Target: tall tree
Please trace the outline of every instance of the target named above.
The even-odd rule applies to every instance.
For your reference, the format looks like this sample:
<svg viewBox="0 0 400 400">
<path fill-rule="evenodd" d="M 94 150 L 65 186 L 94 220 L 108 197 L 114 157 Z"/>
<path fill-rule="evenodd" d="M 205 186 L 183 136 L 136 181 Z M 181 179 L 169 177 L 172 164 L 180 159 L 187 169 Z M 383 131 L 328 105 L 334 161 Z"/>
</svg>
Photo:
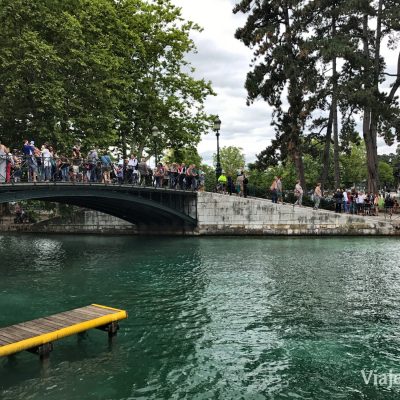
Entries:
<svg viewBox="0 0 400 400">
<path fill-rule="evenodd" d="M 361 45 L 361 49 L 355 52 L 352 57 L 348 59 L 344 67 L 348 89 L 349 99 L 363 114 L 363 137 L 366 145 L 368 177 L 368 190 L 375 193 L 379 184 L 378 168 L 377 139 L 378 135 L 382 135 L 388 143 L 392 143 L 395 137 L 400 138 L 400 117 L 396 93 L 400 85 L 400 53 L 397 73 L 393 74 L 395 79 L 388 94 L 383 87 L 387 74 L 385 61 L 382 57 L 381 52 L 383 41 L 388 40 L 390 47 L 395 48 L 396 41 L 395 37 L 400 31 L 400 12 L 397 0 L 364 0 L 349 2 L 352 6 L 352 23 L 348 28 Z"/>
<path fill-rule="evenodd" d="M 339 156 L 340 150 L 339 123 L 339 115 L 338 111 L 339 105 L 342 112 L 342 128 L 340 133 L 342 138 L 342 144 L 347 146 L 347 141 L 356 137 L 350 134 L 354 119 L 349 112 L 349 104 L 344 99 L 340 83 L 341 71 L 337 64 L 358 49 L 348 29 L 350 16 L 348 0 L 311 0 L 303 9 L 301 25 L 305 35 L 307 31 L 308 40 L 311 52 L 315 52 L 318 56 L 318 70 L 321 77 L 321 84 L 316 94 L 319 99 L 318 112 L 329 110 L 329 118 L 322 118 L 314 119 L 313 126 L 326 128 L 325 142 L 320 179 L 323 188 L 327 179 L 330 165 L 330 149 L 333 136 L 333 149 L 334 183 L 335 187 L 340 187 L 340 179 Z"/>
<path fill-rule="evenodd" d="M 276 139 L 272 141 L 272 145 L 258 155 L 258 165 L 264 168 L 277 159 L 284 160 L 289 157 L 295 165 L 298 177 L 305 188 L 305 178 L 303 160 L 303 135 L 305 122 L 315 107 L 315 98 L 311 95 L 316 89 L 318 75 L 315 68 L 315 58 L 307 49 L 302 32 L 298 27 L 304 2 L 289 0 L 282 1 L 274 0 L 267 0 L 262 2 L 254 0 L 242 0 L 234 8 L 235 13 L 241 12 L 249 15 L 245 27 L 237 29 L 235 37 L 254 50 L 254 56 L 251 71 L 247 74 L 246 85 L 249 104 L 260 97 L 274 107 L 273 122 L 276 128 Z M 285 95 L 288 104 L 285 108 L 284 99 Z"/>
<path fill-rule="evenodd" d="M 22 0 L 2 0 L 0 8 L 0 88 L 0 131 L 8 137 L 12 144 L 26 136 L 33 137 L 43 141 L 50 140 L 60 146 L 71 144 L 78 138 L 110 141 L 117 103 L 113 89 L 115 77 L 113 72 L 118 64 L 118 60 L 111 50 L 112 44 L 109 33 L 117 23 L 111 2 L 107 0 L 96 0 L 92 1 L 76 0 L 65 2 L 60 0 L 27 2 Z"/>
<path fill-rule="evenodd" d="M 99 146 L 116 145 L 126 154 L 130 146 L 141 152 L 146 148 L 149 152 L 154 145 L 151 135 L 151 127 L 157 124 L 162 134 L 158 139 L 158 148 L 197 144 L 201 134 L 207 132 L 211 119 L 204 111 L 203 104 L 206 97 L 213 93 L 209 82 L 193 78 L 191 68 L 185 59 L 187 53 L 194 50 L 194 44 L 190 37 L 191 31 L 201 29 L 191 22 L 183 20 L 179 9 L 173 6 L 171 1 L 141 0 L 38 0 L 33 2 L 24 0 L 0 0 L 0 131 L 0 135 L 6 135 L 10 145 L 15 145 L 26 136 L 42 141 L 51 141 L 59 147 L 69 147 L 78 137 L 86 144 L 95 143 Z"/>
<path fill-rule="evenodd" d="M 210 83 L 192 76 L 192 68 L 185 58 L 187 53 L 195 51 L 195 46 L 190 36 L 193 31 L 200 31 L 199 26 L 190 21 L 183 21 L 180 9 L 176 7 L 169 0 L 161 1 L 140 2 L 136 0 L 126 0 L 116 4 L 119 16 L 130 32 L 134 32 L 140 40 L 141 46 L 136 46 L 134 42 L 125 42 L 125 51 L 128 56 L 124 61 L 123 79 L 130 84 L 122 94 L 121 105 L 121 119 L 118 129 L 123 150 L 128 146 L 140 154 L 146 148 L 151 148 L 155 139 L 159 149 L 166 147 L 178 149 L 184 145 L 196 145 L 200 139 L 201 134 L 206 132 L 212 120 L 204 111 L 204 101 L 207 96 L 213 94 Z M 155 124 L 161 133 L 158 138 L 152 138 L 152 128 Z"/>
</svg>

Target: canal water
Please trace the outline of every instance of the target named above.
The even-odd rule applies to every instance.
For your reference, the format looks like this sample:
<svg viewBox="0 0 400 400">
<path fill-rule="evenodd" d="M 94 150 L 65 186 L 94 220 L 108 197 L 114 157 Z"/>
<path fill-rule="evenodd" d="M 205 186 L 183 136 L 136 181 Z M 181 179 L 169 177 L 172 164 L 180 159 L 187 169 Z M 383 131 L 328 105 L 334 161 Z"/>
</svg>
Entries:
<svg viewBox="0 0 400 400">
<path fill-rule="evenodd" d="M 0 359 L 0 400 L 65 399 L 71 400 L 112 399 L 399 399 L 400 392 L 400 256 L 398 239 L 379 238 L 148 238 L 81 236 L 0 236 L 0 327 L 94 303 L 127 309 L 130 319 L 123 321 L 117 339 L 110 345 L 104 332 L 93 330 L 84 341 L 73 337 L 56 342 L 48 365 L 41 365 L 36 356 L 26 352 L 18 354 L 14 359 Z"/>
</svg>

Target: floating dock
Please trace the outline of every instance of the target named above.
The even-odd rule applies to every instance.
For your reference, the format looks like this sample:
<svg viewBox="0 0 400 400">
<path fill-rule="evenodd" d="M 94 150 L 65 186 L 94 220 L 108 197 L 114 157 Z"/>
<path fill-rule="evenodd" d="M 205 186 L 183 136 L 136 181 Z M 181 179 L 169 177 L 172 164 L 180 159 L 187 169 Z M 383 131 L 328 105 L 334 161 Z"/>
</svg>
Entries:
<svg viewBox="0 0 400 400">
<path fill-rule="evenodd" d="M 25 350 L 38 354 L 42 358 L 47 357 L 52 350 L 54 341 L 76 334 L 80 334 L 90 329 L 98 328 L 107 332 L 109 337 L 114 336 L 119 328 L 118 321 L 122 320 L 127 318 L 127 312 L 123 310 L 95 304 L 90 305 L 53 315 L 21 323 L 7 327 L 0 328 L 0 357 L 9 356 Z"/>
</svg>

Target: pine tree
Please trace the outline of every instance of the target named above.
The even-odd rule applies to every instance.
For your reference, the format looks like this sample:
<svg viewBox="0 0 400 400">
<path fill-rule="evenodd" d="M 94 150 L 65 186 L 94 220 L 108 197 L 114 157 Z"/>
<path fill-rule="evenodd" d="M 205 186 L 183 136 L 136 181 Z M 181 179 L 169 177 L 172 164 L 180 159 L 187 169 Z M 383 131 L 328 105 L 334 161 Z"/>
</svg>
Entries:
<svg viewBox="0 0 400 400">
<path fill-rule="evenodd" d="M 397 100 L 395 96 L 400 84 L 400 57 L 398 70 L 393 84 L 390 93 L 386 93 L 382 87 L 386 80 L 386 64 L 381 55 L 381 48 L 385 38 L 389 38 L 389 44 L 394 48 L 395 42 L 394 38 L 400 31 L 399 19 L 400 15 L 398 0 L 381 0 L 375 1 L 362 0 L 358 1 L 351 1 L 353 15 L 348 31 L 354 36 L 356 43 L 360 45 L 360 49 L 356 50 L 352 56 L 347 58 L 344 68 L 344 78 L 346 82 L 346 99 L 357 109 L 363 112 L 363 137 L 365 142 L 367 154 L 368 184 L 368 191 L 376 192 L 379 185 L 377 145 L 377 136 L 381 134 L 390 145 L 395 137 L 400 138 L 400 117 Z"/>
<path fill-rule="evenodd" d="M 314 96 L 310 95 L 316 90 L 318 76 L 315 65 L 316 59 L 308 50 L 299 23 L 302 16 L 303 1 L 289 1 L 269 0 L 263 1 L 243 0 L 234 7 L 234 13 L 242 12 L 249 15 L 245 26 L 237 30 L 235 37 L 254 50 L 254 56 L 252 64 L 252 70 L 248 73 L 245 86 L 248 93 L 248 105 L 260 98 L 264 99 L 274 108 L 273 117 L 273 122 L 276 132 L 276 139 L 272 141 L 272 145 L 258 155 L 258 165 L 264 168 L 279 159 L 284 160 L 289 157 L 295 165 L 298 177 L 305 188 L 305 181 L 303 159 L 303 134 L 306 121 L 310 116 L 316 105 Z M 285 95 L 288 105 L 283 104 Z"/>
</svg>

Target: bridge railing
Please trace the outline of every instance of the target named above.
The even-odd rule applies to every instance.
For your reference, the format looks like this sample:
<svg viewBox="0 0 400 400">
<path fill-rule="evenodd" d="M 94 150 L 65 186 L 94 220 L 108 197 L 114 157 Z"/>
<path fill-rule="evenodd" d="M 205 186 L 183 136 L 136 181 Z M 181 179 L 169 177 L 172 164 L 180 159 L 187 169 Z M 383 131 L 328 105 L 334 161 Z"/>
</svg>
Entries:
<svg viewBox="0 0 400 400">
<path fill-rule="evenodd" d="M 188 176 L 174 172 L 166 171 L 162 173 L 152 169 L 147 164 L 137 167 L 132 167 L 128 165 L 92 158 L 77 158 L 33 156 L 22 156 L 9 155 L 0 157 L 0 183 L 18 184 L 23 182 L 34 183 L 38 182 L 71 183 L 97 183 L 166 188 L 178 190 L 203 190 L 204 182 L 200 176 Z"/>
</svg>

